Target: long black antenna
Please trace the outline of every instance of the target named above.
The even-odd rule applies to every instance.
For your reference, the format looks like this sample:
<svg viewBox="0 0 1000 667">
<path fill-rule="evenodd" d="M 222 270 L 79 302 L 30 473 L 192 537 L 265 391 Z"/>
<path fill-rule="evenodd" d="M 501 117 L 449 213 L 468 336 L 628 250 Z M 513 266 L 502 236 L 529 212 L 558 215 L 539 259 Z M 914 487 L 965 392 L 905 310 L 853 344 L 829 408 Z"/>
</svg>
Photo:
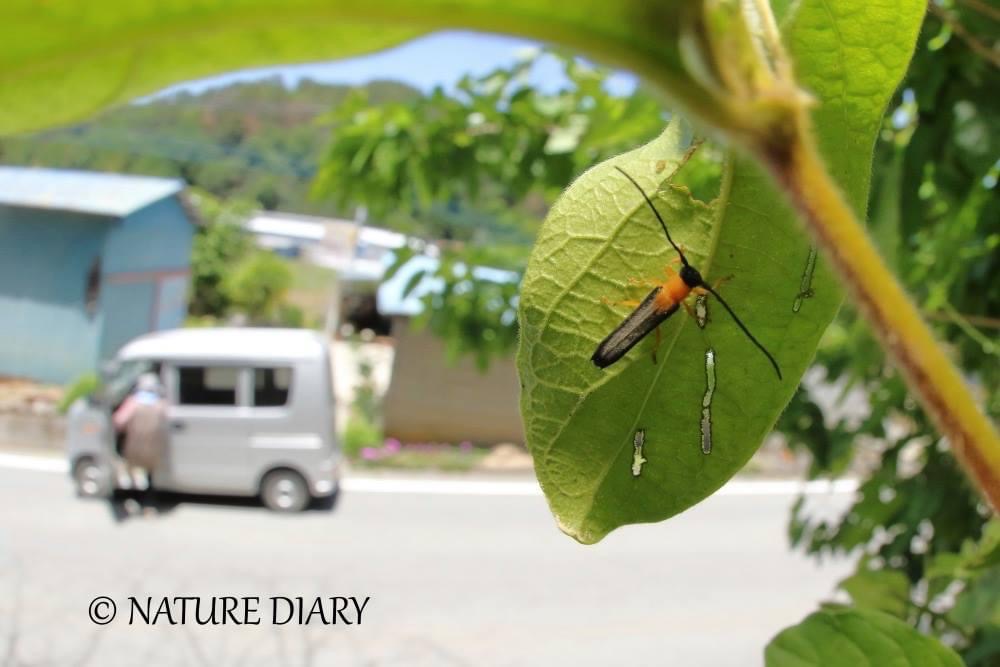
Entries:
<svg viewBox="0 0 1000 667">
<path fill-rule="evenodd" d="M 641 186 L 636 182 L 637 181 L 621 168 L 616 165 L 615 168 L 625 176 L 640 192 L 659 222 L 665 234 L 668 241 L 677 252 L 682 262 L 685 266 L 689 266 L 688 261 L 678 246 L 673 242 L 666 225 L 663 219 L 654 205 Z"/>
<path fill-rule="evenodd" d="M 768 359 L 776 371 L 778 378 L 782 379 L 780 368 L 774 357 L 766 349 L 751 333 L 724 299 L 720 296 L 718 292 L 702 280 L 700 286 L 713 295 L 724 307 L 739 327 L 751 341 Z M 615 168 L 625 176 L 640 192 L 662 227 L 668 241 L 677 252 L 684 266 L 690 266 L 682 251 L 673 241 L 663 219 L 654 205 L 641 186 L 624 170 L 616 165 Z"/>
<path fill-rule="evenodd" d="M 760 342 L 754 337 L 728 304 L 710 285 L 703 283 L 701 287 L 712 294 L 724 307 L 740 328 L 758 349 L 760 349 L 770 362 L 776 371 L 779 381 L 783 378 L 778 364 L 774 358 Z"/>
</svg>

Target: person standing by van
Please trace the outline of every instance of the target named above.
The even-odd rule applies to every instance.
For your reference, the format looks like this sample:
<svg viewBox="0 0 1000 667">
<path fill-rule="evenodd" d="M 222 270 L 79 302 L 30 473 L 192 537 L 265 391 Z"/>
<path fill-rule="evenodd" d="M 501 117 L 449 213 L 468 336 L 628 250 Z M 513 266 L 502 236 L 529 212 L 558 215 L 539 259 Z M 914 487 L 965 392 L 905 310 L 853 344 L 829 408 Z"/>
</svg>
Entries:
<svg viewBox="0 0 1000 667">
<path fill-rule="evenodd" d="M 134 390 L 115 411 L 112 418 L 115 429 L 123 435 L 122 455 L 134 480 L 134 472 L 140 472 L 145 476 L 147 498 L 152 501 L 153 485 L 152 479 L 155 471 L 161 463 L 166 450 L 168 434 L 167 419 L 167 405 L 165 400 L 163 387 L 157 375 L 153 373 L 145 373 L 139 376 Z"/>
</svg>

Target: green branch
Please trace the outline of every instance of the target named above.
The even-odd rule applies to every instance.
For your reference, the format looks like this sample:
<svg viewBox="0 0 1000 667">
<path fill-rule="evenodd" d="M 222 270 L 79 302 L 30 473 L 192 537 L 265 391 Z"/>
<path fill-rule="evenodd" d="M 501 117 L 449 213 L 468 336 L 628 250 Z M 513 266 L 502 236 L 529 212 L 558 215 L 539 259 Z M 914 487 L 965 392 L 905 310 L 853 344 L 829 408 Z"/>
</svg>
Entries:
<svg viewBox="0 0 1000 667">
<path fill-rule="evenodd" d="M 780 154 L 766 154 L 756 151 L 793 202 L 819 245 L 839 275 L 851 296 L 942 433 L 948 437 L 952 451 L 994 508 L 1000 508 L 1000 440 L 994 427 L 980 409 L 960 374 L 935 339 L 914 305 L 880 257 L 874 245 L 826 169 L 815 147 L 806 115 L 802 112 L 795 121 L 793 134 L 782 130 L 788 140 L 787 151 Z"/>
</svg>

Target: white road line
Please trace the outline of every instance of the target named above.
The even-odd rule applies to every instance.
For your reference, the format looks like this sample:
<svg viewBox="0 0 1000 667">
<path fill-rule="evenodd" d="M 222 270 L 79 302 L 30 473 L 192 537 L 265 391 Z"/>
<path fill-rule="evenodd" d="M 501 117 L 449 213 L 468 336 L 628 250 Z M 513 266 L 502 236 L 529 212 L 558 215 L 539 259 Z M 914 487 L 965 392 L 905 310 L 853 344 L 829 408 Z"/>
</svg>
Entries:
<svg viewBox="0 0 1000 667">
<path fill-rule="evenodd" d="M 342 481 L 342 489 L 352 492 L 457 495 L 530 496 L 542 494 L 538 483 L 531 481 L 440 480 L 424 480 L 347 477 Z M 721 488 L 715 495 L 731 496 L 794 495 L 801 493 L 813 495 L 852 493 L 858 489 L 858 481 L 848 480 L 802 482 L 794 480 L 732 480 Z"/>
<path fill-rule="evenodd" d="M 541 490 L 536 481 L 498 481 L 476 480 L 408 479 L 369 478 L 348 476 L 342 480 L 341 485 L 345 491 L 350 492 L 455 495 L 524 496 L 534 496 L 541 495 Z"/>
<path fill-rule="evenodd" d="M 749 496 L 760 495 L 795 495 L 801 493 L 808 495 L 817 495 L 851 493 L 855 492 L 859 485 L 857 480 L 851 479 L 807 481 L 791 480 L 744 480 L 740 479 L 730 481 L 713 495 Z"/>
<path fill-rule="evenodd" d="M 0 468 L 4 468 L 37 471 L 41 472 L 68 473 L 69 467 L 65 459 L 53 457 L 9 454 L 0 453 Z"/>
<path fill-rule="evenodd" d="M 541 490 L 536 481 L 472 480 L 438 479 L 410 479 L 348 476 L 341 481 L 342 489 L 352 493 L 375 493 L 504 496 L 541 496 Z M 739 480 L 728 481 L 715 495 L 732 496 L 789 496 L 798 494 L 815 495 L 853 493 L 858 489 L 858 481 L 849 479 L 832 481 L 762 480 Z M 68 474 L 68 465 L 65 460 L 53 457 L 9 454 L 0 453 L 0 468 Z"/>
</svg>

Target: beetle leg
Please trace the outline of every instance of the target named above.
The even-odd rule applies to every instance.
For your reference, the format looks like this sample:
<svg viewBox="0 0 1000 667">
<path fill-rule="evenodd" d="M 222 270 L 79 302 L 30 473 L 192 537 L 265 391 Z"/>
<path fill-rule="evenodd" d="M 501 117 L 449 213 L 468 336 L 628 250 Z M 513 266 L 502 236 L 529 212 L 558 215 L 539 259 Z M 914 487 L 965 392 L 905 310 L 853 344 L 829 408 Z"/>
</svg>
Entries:
<svg viewBox="0 0 1000 667">
<path fill-rule="evenodd" d="M 631 308 L 635 308 L 639 306 L 641 302 L 639 300 L 631 299 L 620 300 L 616 301 L 609 299 L 606 297 L 601 297 L 601 302 L 605 305 L 613 307 L 622 306 L 626 306 Z"/>
<path fill-rule="evenodd" d="M 661 333 L 660 326 L 657 326 L 655 330 L 655 341 L 654 346 L 652 352 L 652 360 L 654 364 L 657 364 L 657 352 L 659 347 L 661 343 Z"/>
<path fill-rule="evenodd" d="M 647 287 L 651 288 L 659 286 L 661 282 L 654 279 L 648 278 L 643 279 L 641 278 L 629 277 L 628 282 L 630 285 Z"/>
</svg>

